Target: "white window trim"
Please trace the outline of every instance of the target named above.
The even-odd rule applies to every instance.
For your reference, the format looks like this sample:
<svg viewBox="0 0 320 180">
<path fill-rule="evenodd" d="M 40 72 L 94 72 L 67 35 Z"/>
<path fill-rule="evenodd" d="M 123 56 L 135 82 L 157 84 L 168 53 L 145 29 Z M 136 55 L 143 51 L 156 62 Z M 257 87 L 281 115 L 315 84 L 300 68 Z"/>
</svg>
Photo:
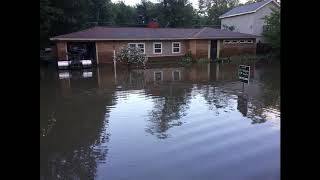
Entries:
<svg viewBox="0 0 320 180">
<path fill-rule="evenodd" d="M 232 43 L 235 44 L 239 43 L 239 40 L 232 40 Z M 234 42 L 235 41 L 237 42 Z"/>
<path fill-rule="evenodd" d="M 163 71 L 154 71 L 154 81 L 159 81 L 158 80 L 156 80 L 156 73 L 161 73 L 161 80 L 160 81 L 163 81 Z"/>
<path fill-rule="evenodd" d="M 179 42 L 172 42 L 172 53 L 181 53 L 181 43 Z M 174 47 L 174 44 L 179 44 L 179 50 L 178 52 L 174 52 L 174 48 L 178 48 L 178 47 Z"/>
<path fill-rule="evenodd" d="M 138 44 L 143 44 L 144 46 L 143 50 L 144 50 L 143 54 L 145 54 L 146 53 L 145 48 L 145 43 L 143 42 L 139 42 L 137 43 L 128 43 L 128 47 L 130 47 L 131 44 L 135 44 L 135 45 L 138 49 Z"/>
<path fill-rule="evenodd" d="M 244 42 L 249 43 L 253 43 L 253 40 L 247 40 Z M 249 42 L 250 41 L 252 42 Z"/>
<path fill-rule="evenodd" d="M 172 71 L 172 79 L 173 81 L 177 81 L 181 80 L 181 71 L 179 70 L 176 70 Z M 174 79 L 174 73 L 177 72 L 179 73 L 179 79 L 177 80 Z"/>
<path fill-rule="evenodd" d="M 239 40 L 239 43 L 246 43 L 246 40 Z M 241 42 L 242 41 L 244 42 Z"/>
<path fill-rule="evenodd" d="M 137 45 L 136 45 L 139 49 L 138 44 L 143 44 L 143 54 L 145 54 L 146 53 L 145 48 L 145 43 L 144 43 L 140 42 L 142 43 L 137 43 Z"/>
<path fill-rule="evenodd" d="M 130 47 L 131 44 L 137 45 L 135 44 L 137 43 L 128 43 L 128 47 Z"/>
<path fill-rule="evenodd" d="M 162 46 L 162 42 L 154 42 L 153 45 L 153 54 L 162 54 L 162 48 L 163 50 Z M 155 49 L 159 49 L 160 48 L 155 48 L 155 44 L 161 44 L 161 52 L 160 53 L 156 53 L 155 50 Z"/>
</svg>

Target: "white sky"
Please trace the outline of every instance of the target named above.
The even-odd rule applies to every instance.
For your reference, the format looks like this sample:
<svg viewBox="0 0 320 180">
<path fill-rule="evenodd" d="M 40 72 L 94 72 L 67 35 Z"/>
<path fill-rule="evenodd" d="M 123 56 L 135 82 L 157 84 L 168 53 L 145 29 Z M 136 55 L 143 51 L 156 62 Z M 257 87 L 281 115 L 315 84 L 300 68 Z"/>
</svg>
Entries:
<svg viewBox="0 0 320 180">
<path fill-rule="evenodd" d="M 137 4 L 141 2 L 141 0 L 111 0 L 112 2 L 116 2 L 123 1 L 126 5 L 130 5 L 132 6 Z M 193 5 L 194 8 L 198 8 L 198 0 L 189 0 Z M 249 0 L 238 0 L 241 2 L 239 3 L 244 3 L 248 1 Z M 161 0 L 150 0 L 148 1 L 154 2 L 158 2 Z"/>
</svg>

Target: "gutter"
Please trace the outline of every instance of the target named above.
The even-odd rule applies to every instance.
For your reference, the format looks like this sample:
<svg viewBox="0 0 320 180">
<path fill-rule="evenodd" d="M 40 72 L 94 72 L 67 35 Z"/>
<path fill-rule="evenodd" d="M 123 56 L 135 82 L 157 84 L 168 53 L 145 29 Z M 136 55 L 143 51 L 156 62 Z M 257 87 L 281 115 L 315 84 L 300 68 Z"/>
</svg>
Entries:
<svg viewBox="0 0 320 180">
<path fill-rule="evenodd" d="M 188 40 L 205 39 L 241 39 L 256 38 L 260 36 L 251 35 L 253 36 L 243 37 L 244 36 L 239 36 L 229 37 L 231 36 L 225 37 L 208 37 L 198 38 L 194 37 L 190 38 L 161 38 L 153 39 L 149 38 L 133 39 L 106 39 L 100 38 L 102 39 L 92 38 L 50 38 L 51 41 L 125 41 L 142 40 L 148 40 L 152 41 L 157 40 Z"/>
</svg>

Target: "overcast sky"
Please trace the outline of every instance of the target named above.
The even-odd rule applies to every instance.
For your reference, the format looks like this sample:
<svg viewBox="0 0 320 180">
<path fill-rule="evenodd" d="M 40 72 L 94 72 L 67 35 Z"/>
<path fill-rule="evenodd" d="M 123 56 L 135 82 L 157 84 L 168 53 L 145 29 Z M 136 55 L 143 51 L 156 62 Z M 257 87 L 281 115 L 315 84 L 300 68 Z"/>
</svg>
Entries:
<svg viewBox="0 0 320 180">
<path fill-rule="evenodd" d="M 123 1 L 126 3 L 124 4 L 130 5 L 132 6 L 137 4 L 141 2 L 141 0 L 112 0 L 110 1 L 115 2 Z M 193 5 L 194 8 L 198 8 L 198 0 L 189 0 Z M 238 0 L 242 3 L 247 2 L 247 0 Z M 149 0 L 152 2 L 159 2 L 159 0 Z"/>
</svg>

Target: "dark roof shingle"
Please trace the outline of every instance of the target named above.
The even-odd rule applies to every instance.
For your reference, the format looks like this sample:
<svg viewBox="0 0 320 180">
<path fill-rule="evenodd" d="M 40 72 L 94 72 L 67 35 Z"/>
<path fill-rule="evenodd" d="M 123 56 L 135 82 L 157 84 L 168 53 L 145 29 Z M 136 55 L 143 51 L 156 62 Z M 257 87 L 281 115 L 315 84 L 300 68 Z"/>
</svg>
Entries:
<svg viewBox="0 0 320 180">
<path fill-rule="evenodd" d="M 213 39 L 233 37 L 242 38 L 255 38 L 256 36 L 252 35 L 218 29 L 210 28 L 194 29 L 196 28 L 151 28 L 121 27 L 122 28 L 108 27 L 94 27 L 85 30 L 71 33 L 53 37 L 52 36 L 51 40 L 155 40 L 178 39 Z"/>
</svg>

